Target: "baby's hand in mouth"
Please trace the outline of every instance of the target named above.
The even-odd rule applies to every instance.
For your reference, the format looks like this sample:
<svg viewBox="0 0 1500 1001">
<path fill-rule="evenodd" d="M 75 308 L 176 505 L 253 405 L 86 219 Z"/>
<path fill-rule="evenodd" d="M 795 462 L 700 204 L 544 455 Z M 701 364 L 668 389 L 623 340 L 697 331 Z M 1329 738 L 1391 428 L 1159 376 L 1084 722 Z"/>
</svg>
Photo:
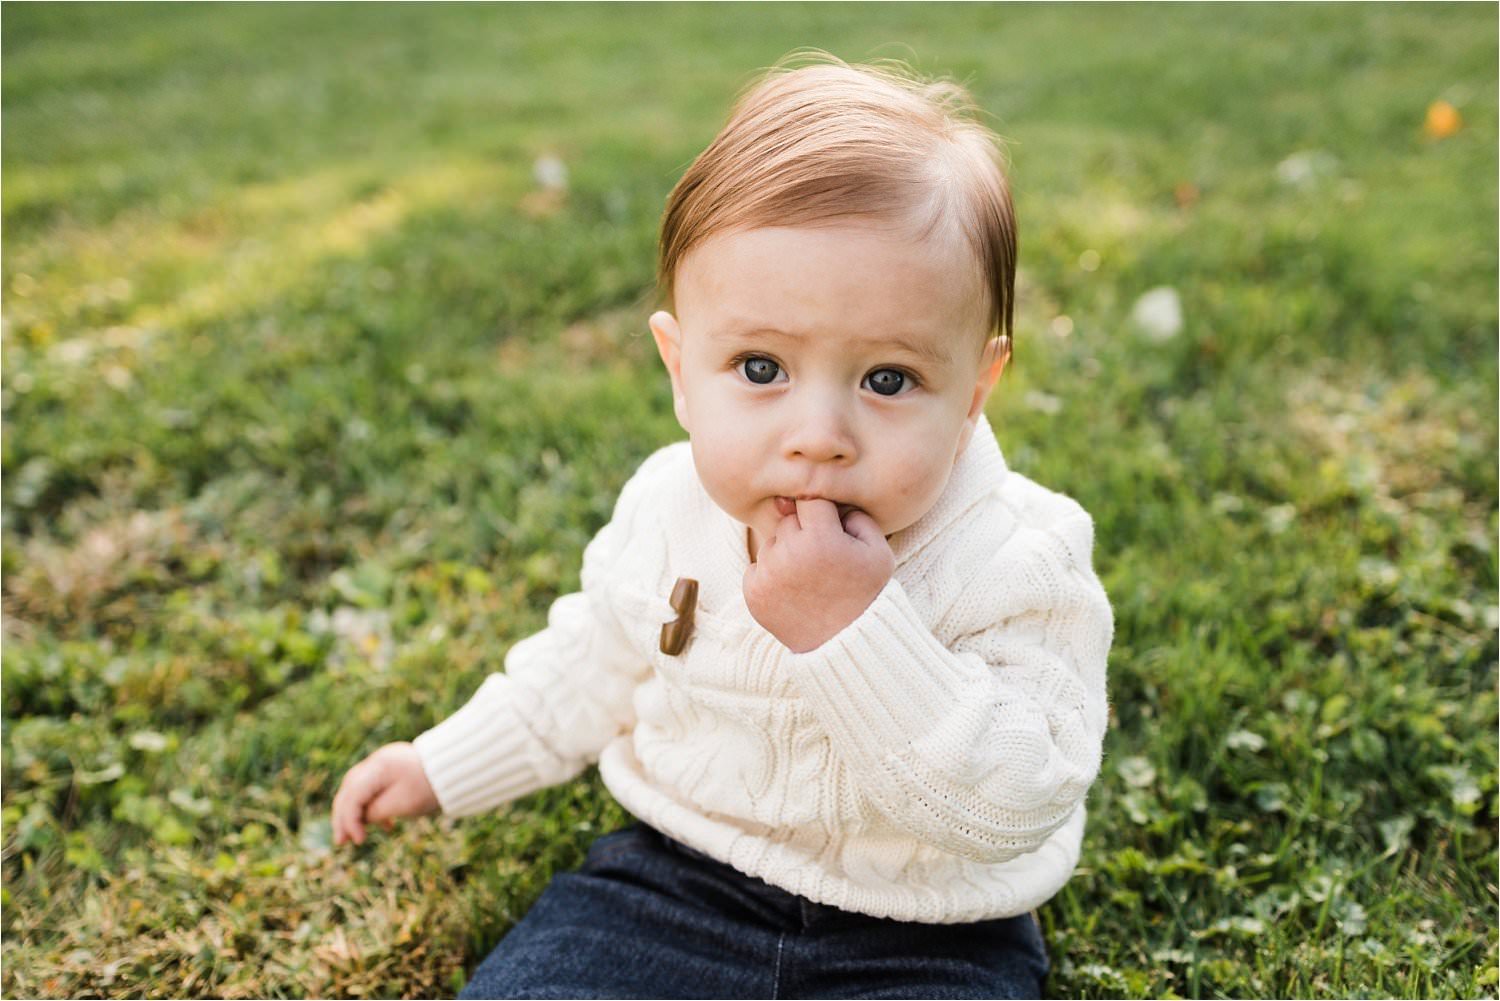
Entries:
<svg viewBox="0 0 1500 1001">
<path fill-rule="evenodd" d="M 777 496 L 774 501 L 778 514 L 783 518 L 796 515 L 798 500 L 787 496 Z M 851 513 L 860 509 L 853 505 L 834 502 L 841 522 Z M 803 503 L 810 503 L 821 498 L 804 500 Z"/>
<path fill-rule="evenodd" d="M 755 562 L 746 571 L 743 586 L 747 606 L 755 620 L 795 652 L 805 652 L 820 646 L 857 618 L 883 589 L 894 571 L 894 554 L 876 522 L 863 510 L 824 499 L 796 500 L 777 498 L 778 512 L 784 514 L 774 536 L 762 543 Z"/>
</svg>

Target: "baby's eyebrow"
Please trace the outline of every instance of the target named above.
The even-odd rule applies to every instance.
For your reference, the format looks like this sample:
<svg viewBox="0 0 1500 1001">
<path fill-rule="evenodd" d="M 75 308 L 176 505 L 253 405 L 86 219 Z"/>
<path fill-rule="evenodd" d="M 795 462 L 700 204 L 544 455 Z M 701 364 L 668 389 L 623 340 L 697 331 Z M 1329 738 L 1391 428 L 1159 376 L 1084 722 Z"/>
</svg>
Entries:
<svg viewBox="0 0 1500 1001">
<path fill-rule="evenodd" d="M 896 336 L 861 339 L 862 344 L 893 351 L 902 352 L 940 366 L 947 366 L 952 360 L 952 356 L 945 346 L 933 344 L 930 340 L 923 338 L 910 339 Z M 800 341 L 807 339 L 804 334 L 772 327 L 760 326 L 737 327 L 729 326 L 714 332 L 718 339 L 733 339 L 766 336 L 785 340 Z"/>
<path fill-rule="evenodd" d="M 952 360 L 949 352 L 944 348 L 923 340 L 910 341 L 899 337 L 890 337 L 873 340 L 869 342 L 877 346 L 910 354 L 938 365 L 946 365 Z"/>
</svg>

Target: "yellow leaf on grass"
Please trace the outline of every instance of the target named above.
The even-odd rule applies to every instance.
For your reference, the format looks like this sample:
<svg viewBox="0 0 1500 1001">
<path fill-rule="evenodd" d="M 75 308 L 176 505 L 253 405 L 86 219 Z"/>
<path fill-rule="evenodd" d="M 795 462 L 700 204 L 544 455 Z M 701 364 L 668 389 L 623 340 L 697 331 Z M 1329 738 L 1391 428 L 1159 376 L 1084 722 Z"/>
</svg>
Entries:
<svg viewBox="0 0 1500 1001">
<path fill-rule="evenodd" d="M 1424 131 L 1430 138 L 1437 139 L 1446 138 L 1460 131 L 1463 125 L 1461 116 L 1455 107 L 1447 101 L 1439 100 L 1430 104 L 1425 115 Z"/>
</svg>

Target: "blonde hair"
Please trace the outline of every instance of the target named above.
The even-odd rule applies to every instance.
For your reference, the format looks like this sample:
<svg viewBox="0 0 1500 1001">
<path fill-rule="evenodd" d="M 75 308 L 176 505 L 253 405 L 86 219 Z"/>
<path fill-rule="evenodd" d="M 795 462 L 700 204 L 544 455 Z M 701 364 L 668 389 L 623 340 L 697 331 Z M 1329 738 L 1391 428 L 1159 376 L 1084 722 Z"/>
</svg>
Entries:
<svg viewBox="0 0 1500 1001">
<path fill-rule="evenodd" d="M 972 252 L 988 304 L 988 335 L 1011 337 L 1017 245 L 1013 203 L 1002 166 L 998 136 L 974 118 L 977 109 L 967 91 L 955 82 L 922 80 L 900 64 L 850 65 L 827 53 L 802 51 L 788 56 L 742 93 L 723 129 L 689 167 L 669 195 L 661 223 L 657 284 L 670 307 L 677 268 L 694 247 L 720 232 L 775 226 L 803 226 L 861 217 L 909 224 L 917 240 L 961 234 Z M 810 60 L 815 64 L 793 68 L 789 62 Z"/>
</svg>

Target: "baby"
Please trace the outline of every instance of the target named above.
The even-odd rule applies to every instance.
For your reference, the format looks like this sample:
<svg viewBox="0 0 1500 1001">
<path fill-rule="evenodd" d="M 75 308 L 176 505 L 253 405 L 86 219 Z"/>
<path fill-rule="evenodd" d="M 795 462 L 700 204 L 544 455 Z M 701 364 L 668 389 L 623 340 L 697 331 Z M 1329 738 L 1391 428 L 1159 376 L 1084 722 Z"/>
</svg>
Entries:
<svg viewBox="0 0 1500 1001">
<path fill-rule="evenodd" d="M 363 842 L 366 825 L 429 812 L 470 815 L 574 776 L 595 761 L 611 794 L 641 822 L 596 841 L 580 871 L 560 875 L 475 972 L 463 997 L 1038 997 L 1048 963 L 1032 910 L 1059 891 L 1075 867 L 1107 719 L 1105 672 L 1113 617 L 1091 561 L 1092 521 L 1076 503 L 1008 470 L 982 408 L 1010 357 L 1016 241 L 1012 204 L 993 135 L 969 117 L 960 88 L 833 60 L 773 72 L 742 97 L 726 126 L 674 187 L 662 221 L 659 276 L 667 307 L 648 320 L 687 438 L 644 461 L 583 557 L 581 592 L 557 599 L 543 631 L 517 643 L 465 707 L 412 742 L 383 746 L 348 772 L 333 803 L 336 840 Z"/>
</svg>

